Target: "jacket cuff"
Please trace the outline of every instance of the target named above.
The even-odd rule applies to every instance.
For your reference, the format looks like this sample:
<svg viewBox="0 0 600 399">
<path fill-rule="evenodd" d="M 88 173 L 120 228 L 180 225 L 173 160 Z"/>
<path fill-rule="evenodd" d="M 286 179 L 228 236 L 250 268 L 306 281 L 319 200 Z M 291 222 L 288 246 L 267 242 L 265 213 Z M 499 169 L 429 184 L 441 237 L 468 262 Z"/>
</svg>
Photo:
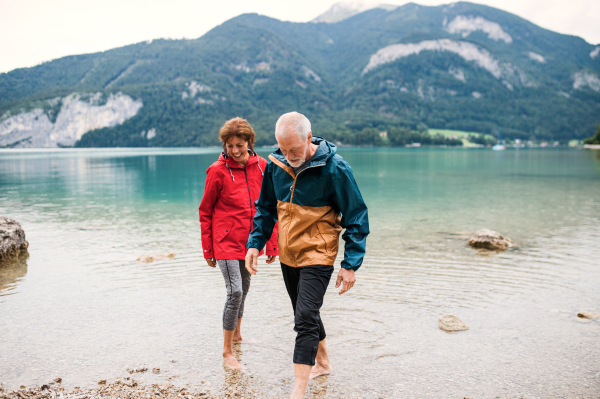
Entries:
<svg viewBox="0 0 600 399">
<path fill-rule="evenodd" d="M 352 265 L 342 263 L 341 266 L 343 268 L 348 270 L 352 270 L 356 272 L 360 267 L 362 265 L 354 266 L 350 266 Z"/>
<path fill-rule="evenodd" d="M 247 243 L 246 248 L 247 250 L 251 248 L 254 248 L 259 250 L 259 253 L 264 248 L 264 244 L 262 245 L 254 239 L 250 239 Z"/>
<path fill-rule="evenodd" d="M 214 258 L 214 255 L 213 250 L 203 250 L 203 255 L 205 259 L 210 259 Z"/>
<path fill-rule="evenodd" d="M 271 247 L 267 245 L 266 251 L 266 255 L 269 256 L 279 256 L 279 252 L 278 247 Z"/>
</svg>

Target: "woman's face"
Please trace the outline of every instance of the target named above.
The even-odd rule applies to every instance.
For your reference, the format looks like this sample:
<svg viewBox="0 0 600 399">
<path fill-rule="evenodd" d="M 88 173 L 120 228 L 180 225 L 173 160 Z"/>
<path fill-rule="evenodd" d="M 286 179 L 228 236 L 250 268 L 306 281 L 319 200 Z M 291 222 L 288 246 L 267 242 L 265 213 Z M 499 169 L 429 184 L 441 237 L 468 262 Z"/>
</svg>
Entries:
<svg viewBox="0 0 600 399">
<path fill-rule="evenodd" d="M 236 136 L 232 136 L 226 143 L 226 147 L 228 155 L 234 158 L 236 161 L 245 163 L 249 157 L 248 148 L 248 142 L 241 138 Z"/>
</svg>

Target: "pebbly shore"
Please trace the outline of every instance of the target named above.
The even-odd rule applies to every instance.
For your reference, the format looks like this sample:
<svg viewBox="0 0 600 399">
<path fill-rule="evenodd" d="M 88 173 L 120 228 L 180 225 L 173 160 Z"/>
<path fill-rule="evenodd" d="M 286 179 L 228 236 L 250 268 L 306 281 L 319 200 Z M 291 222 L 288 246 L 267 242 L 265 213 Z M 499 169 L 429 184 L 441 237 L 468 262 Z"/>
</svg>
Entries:
<svg viewBox="0 0 600 399">
<path fill-rule="evenodd" d="M 119 380 L 109 383 L 104 380 L 99 381 L 98 387 L 89 388 L 75 387 L 69 390 L 61 386 L 60 382 L 47 384 L 34 388 L 22 386 L 17 390 L 8 390 L 0 386 L 0 399 L 132 399 L 146 399 L 150 398 L 173 399 L 214 399 L 235 398 L 254 397 L 258 394 L 245 383 L 237 384 L 239 377 L 234 374 L 230 374 L 226 377 L 225 386 L 217 393 L 213 393 L 202 387 L 187 388 L 169 384 L 157 384 L 145 385 L 132 378 L 123 381 Z"/>
</svg>

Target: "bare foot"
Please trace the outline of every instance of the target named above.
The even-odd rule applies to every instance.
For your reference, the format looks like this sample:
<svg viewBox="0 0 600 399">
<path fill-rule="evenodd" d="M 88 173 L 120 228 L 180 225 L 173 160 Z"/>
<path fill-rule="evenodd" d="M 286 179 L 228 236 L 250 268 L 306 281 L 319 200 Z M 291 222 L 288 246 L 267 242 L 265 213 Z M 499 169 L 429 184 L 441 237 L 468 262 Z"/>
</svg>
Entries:
<svg viewBox="0 0 600 399">
<path fill-rule="evenodd" d="M 236 370 L 241 370 L 244 368 L 232 354 L 228 354 L 230 355 L 223 355 L 223 362 L 225 366 L 231 369 Z"/>
<path fill-rule="evenodd" d="M 243 340 L 240 333 L 240 335 L 234 335 L 232 342 L 235 343 L 241 343 Z"/>
<path fill-rule="evenodd" d="M 312 369 L 310 374 L 309 379 L 313 379 L 320 376 L 325 375 L 330 375 L 332 371 L 332 367 L 329 365 L 324 366 L 317 363 Z"/>
</svg>

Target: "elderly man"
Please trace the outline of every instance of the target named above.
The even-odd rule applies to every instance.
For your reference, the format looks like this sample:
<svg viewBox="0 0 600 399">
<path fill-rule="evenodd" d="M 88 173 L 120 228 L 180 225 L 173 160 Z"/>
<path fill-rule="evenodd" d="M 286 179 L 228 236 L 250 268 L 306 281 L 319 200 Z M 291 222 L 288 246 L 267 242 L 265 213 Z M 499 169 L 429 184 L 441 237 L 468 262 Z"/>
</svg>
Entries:
<svg viewBox="0 0 600 399">
<path fill-rule="evenodd" d="M 257 260 L 259 252 L 271 236 L 275 222 L 279 220 L 279 238 L 280 258 L 283 277 L 295 314 L 295 330 L 297 334 L 293 358 L 295 377 L 295 384 L 291 398 L 302 398 L 309 378 L 332 373 L 326 349 L 325 332 L 320 315 L 325 293 L 334 269 L 333 265 L 338 253 L 339 234 L 344 227 L 345 253 L 337 279 L 336 288 L 343 284 L 340 295 L 349 290 L 355 284 L 355 272 L 362 263 L 365 252 L 366 238 L 369 233 L 368 212 L 349 165 L 342 157 L 336 154 L 336 146 L 319 137 L 313 137 L 309 120 L 302 114 L 291 112 L 281 116 L 277 122 L 275 134 L 280 149 L 271 154 L 265 172 L 254 218 L 254 228 L 249 237 L 247 247 L 246 266 L 252 275 L 257 273 Z"/>
</svg>

